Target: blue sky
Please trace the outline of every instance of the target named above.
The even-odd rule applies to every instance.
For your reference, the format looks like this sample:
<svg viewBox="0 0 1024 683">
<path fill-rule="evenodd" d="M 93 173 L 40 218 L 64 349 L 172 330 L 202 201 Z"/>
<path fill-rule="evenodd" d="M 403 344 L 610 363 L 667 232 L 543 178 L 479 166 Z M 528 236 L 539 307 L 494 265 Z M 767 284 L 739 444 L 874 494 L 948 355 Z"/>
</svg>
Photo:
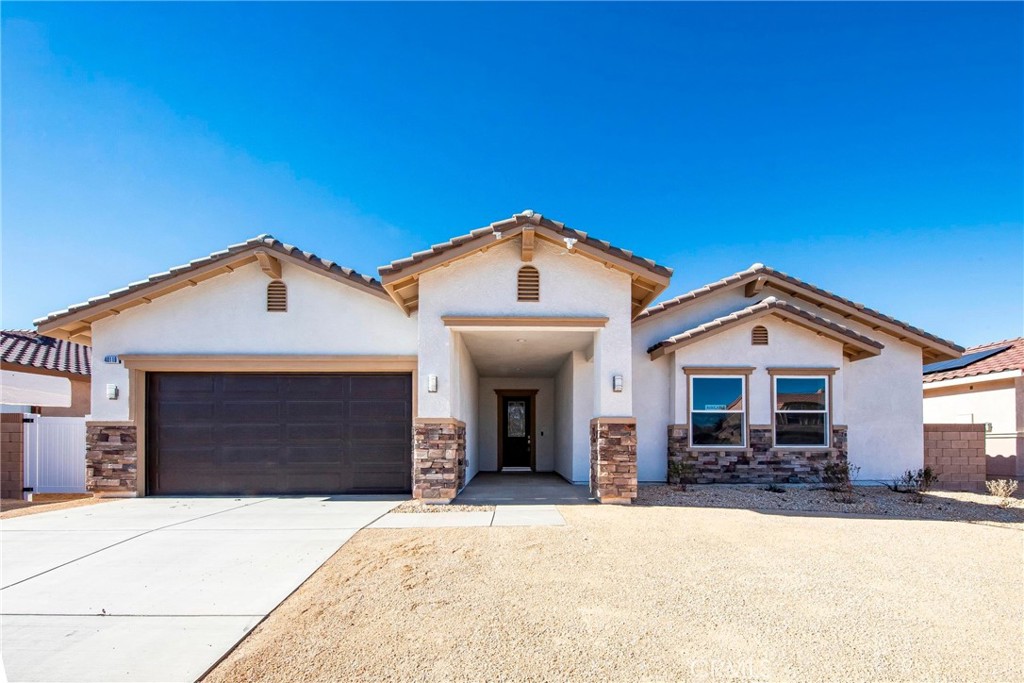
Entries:
<svg viewBox="0 0 1024 683">
<path fill-rule="evenodd" d="M 32 319 L 263 232 L 363 272 L 528 207 L 676 269 L 669 296 L 762 262 L 966 345 L 1020 335 L 1024 326 L 1024 88 L 1021 4 L 368 4 L 2 4 L 2 322 L 5 327 L 28 327 Z"/>
</svg>

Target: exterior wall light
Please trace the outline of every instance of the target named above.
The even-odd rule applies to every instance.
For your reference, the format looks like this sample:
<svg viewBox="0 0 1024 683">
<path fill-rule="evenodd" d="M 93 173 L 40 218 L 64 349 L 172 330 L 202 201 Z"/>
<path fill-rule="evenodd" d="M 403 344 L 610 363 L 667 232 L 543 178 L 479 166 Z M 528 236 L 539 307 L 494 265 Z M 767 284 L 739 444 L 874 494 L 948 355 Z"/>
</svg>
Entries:
<svg viewBox="0 0 1024 683">
<path fill-rule="evenodd" d="M 623 392 L 623 375 L 613 375 L 613 392 Z"/>
<path fill-rule="evenodd" d="M 436 375 L 430 374 L 427 378 L 427 389 L 429 393 L 437 393 L 438 389 L 438 379 Z"/>
<path fill-rule="evenodd" d="M 111 400 L 117 400 L 119 393 L 118 386 L 114 384 L 107 384 L 105 388 L 106 388 L 106 397 Z"/>
</svg>

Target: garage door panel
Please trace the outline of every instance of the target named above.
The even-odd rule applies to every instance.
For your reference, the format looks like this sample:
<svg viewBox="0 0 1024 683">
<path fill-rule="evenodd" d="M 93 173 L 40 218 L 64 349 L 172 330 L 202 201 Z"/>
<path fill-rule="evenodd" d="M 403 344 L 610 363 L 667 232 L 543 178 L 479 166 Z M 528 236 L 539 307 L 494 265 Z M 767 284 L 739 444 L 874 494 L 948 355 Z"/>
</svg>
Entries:
<svg viewBox="0 0 1024 683">
<path fill-rule="evenodd" d="M 378 492 L 408 491 L 411 486 L 411 435 L 412 391 L 410 375 L 317 374 L 151 373 L 148 378 L 147 413 L 147 466 L 151 494 L 256 494 Z"/>
<path fill-rule="evenodd" d="M 372 400 L 387 399 L 406 399 L 409 394 L 409 376 L 366 376 L 350 375 L 350 393 L 349 397 L 353 400 L 368 399 Z"/>
<path fill-rule="evenodd" d="M 394 420 L 405 421 L 409 416 L 410 404 L 404 401 L 394 400 L 358 400 L 349 403 L 349 417 L 357 419 L 388 420 Z"/>
</svg>

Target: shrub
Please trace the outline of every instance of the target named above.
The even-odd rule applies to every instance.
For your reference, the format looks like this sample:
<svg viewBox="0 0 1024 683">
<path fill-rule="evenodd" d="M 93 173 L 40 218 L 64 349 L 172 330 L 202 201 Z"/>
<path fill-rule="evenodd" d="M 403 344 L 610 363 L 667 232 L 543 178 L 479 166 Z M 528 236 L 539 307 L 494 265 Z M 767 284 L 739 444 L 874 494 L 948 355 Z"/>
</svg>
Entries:
<svg viewBox="0 0 1024 683">
<path fill-rule="evenodd" d="M 853 483 L 859 473 L 860 467 L 850 465 L 848 461 L 829 462 L 824 468 L 822 474 L 822 480 L 827 490 L 833 492 L 833 498 L 838 502 L 849 504 L 854 502 Z"/>
<path fill-rule="evenodd" d="M 1007 507 L 1012 503 L 1011 499 L 1018 488 L 1018 484 L 1017 480 L 1003 479 L 986 481 L 986 488 L 991 495 L 999 497 L 1001 499 L 998 503 L 1000 507 Z"/>
<path fill-rule="evenodd" d="M 679 485 L 680 489 L 685 491 L 687 484 L 693 483 L 695 479 L 695 469 L 692 463 L 679 460 L 674 460 L 669 462 L 668 467 L 668 480 L 670 484 L 674 483 Z"/>
<path fill-rule="evenodd" d="M 891 490 L 895 492 L 914 494 L 916 502 L 923 502 L 923 494 L 931 490 L 939 478 L 929 466 L 916 471 L 908 470 L 903 474 L 893 480 L 891 484 L 885 485 Z"/>
</svg>

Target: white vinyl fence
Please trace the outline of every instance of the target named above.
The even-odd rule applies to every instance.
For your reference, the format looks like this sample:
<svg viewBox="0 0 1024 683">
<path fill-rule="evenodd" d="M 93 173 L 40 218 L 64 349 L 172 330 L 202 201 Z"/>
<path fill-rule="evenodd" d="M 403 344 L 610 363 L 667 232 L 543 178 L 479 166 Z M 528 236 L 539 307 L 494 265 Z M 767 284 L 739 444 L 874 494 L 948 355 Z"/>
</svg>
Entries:
<svg viewBox="0 0 1024 683">
<path fill-rule="evenodd" d="M 31 421 L 24 424 L 24 487 L 33 489 L 34 493 L 85 493 L 86 456 L 86 429 L 84 417 L 44 417 L 36 415 L 25 415 Z"/>
</svg>

